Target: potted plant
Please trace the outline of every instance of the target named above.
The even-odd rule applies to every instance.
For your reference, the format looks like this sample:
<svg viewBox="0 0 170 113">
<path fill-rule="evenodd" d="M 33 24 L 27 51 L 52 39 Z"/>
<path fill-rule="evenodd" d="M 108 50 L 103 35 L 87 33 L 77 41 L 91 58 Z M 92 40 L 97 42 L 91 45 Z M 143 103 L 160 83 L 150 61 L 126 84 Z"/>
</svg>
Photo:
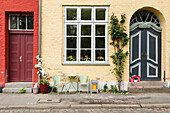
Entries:
<svg viewBox="0 0 170 113">
<path fill-rule="evenodd" d="M 42 57 L 41 59 L 39 55 L 36 56 L 36 57 L 38 60 L 38 64 L 35 64 L 35 68 L 39 68 L 38 69 L 37 75 L 38 73 L 40 80 L 39 89 L 40 87 L 40 92 L 43 93 L 47 93 L 49 90 L 49 84 L 47 80 L 48 76 L 48 74 L 45 70 L 45 68 L 43 68 L 43 66 Z"/>
<path fill-rule="evenodd" d="M 138 82 L 138 77 L 134 77 L 134 82 Z"/>
<path fill-rule="evenodd" d="M 40 88 L 40 92 L 43 93 L 48 93 L 49 91 L 49 82 L 45 79 L 41 79 L 40 82 L 40 86 L 39 84 Z"/>
</svg>

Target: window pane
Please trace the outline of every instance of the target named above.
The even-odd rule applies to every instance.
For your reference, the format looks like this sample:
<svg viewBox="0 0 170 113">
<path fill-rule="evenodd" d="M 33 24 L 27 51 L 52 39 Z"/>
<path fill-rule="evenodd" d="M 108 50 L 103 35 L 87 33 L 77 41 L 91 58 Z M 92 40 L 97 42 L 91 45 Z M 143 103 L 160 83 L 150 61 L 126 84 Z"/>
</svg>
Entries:
<svg viewBox="0 0 170 113">
<path fill-rule="evenodd" d="M 91 48 L 91 37 L 81 37 L 81 48 Z"/>
<path fill-rule="evenodd" d="M 96 61 L 105 61 L 105 50 L 97 50 L 95 51 L 96 55 L 96 59 L 95 57 Z"/>
<path fill-rule="evenodd" d="M 26 16 L 19 16 L 19 29 L 26 29 Z"/>
<path fill-rule="evenodd" d="M 77 9 L 75 8 L 67 8 L 67 20 L 77 20 Z"/>
<path fill-rule="evenodd" d="M 105 25 L 96 25 L 95 28 L 96 28 L 95 32 L 96 36 L 105 36 Z"/>
<path fill-rule="evenodd" d="M 105 15 L 106 9 L 104 8 L 97 8 L 96 11 L 96 20 L 105 20 Z"/>
<path fill-rule="evenodd" d="M 34 17 L 32 16 L 27 16 L 27 29 L 33 29 L 34 25 Z"/>
<path fill-rule="evenodd" d="M 76 61 L 77 60 L 76 57 L 76 50 L 67 50 L 67 54 L 66 61 Z"/>
<path fill-rule="evenodd" d="M 91 36 L 91 25 L 81 25 L 81 35 L 84 35 L 89 36 L 87 35 Z"/>
<path fill-rule="evenodd" d="M 77 46 L 76 41 L 77 43 L 77 38 L 75 37 L 67 37 L 67 48 L 76 48 Z"/>
<path fill-rule="evenodd" d="M 67 25 L 67 35 L 70 36 L 77 36 L 77 25 Z"/>
<path fill-rule="evenodd" d="M 98 48 L 105 48 L 105 37 L 96 37 L 95 47 Z"/>
<path fill-rule="evenodd" d="M 80 61 L 91 61 L 91 50 L 81 50 L 81 56 Z"/>
<path fill-rule="evenodd" d="M 91 20 L 91 16 L 92 10 L 91 8 L 82 8 L 81 11 L 81 20 Z"/>
<path fill-rule="evenodd" d="M 17 29 L 17 16 L 10 16 L 10 29 Z"/>
</svg>

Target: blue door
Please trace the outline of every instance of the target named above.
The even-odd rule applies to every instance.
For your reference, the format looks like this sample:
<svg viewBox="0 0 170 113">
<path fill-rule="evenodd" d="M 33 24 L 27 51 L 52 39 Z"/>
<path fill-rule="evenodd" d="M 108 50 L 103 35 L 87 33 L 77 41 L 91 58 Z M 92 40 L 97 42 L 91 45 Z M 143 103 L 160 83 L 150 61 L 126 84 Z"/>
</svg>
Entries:
<svg viewBox="0 0 170 113">
<path fill-rule="evenodd" d="M 130 71 L 132 75 L 139 75 L 141 76 L 141 80 L 145 81 L 156 80 L 161 80 L 161 33 L 156 31 L 151 28 L 138 28 L 130 32 Z"/>
</svg>

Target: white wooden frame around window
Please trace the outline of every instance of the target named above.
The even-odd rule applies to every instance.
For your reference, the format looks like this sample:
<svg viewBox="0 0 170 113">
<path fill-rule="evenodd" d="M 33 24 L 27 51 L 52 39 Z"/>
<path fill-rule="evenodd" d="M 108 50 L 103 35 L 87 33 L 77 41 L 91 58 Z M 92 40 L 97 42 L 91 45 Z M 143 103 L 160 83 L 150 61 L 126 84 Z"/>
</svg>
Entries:
<svg viewBox="0 0 170 113">
<path fill-rule="evenodd" d="M 34 26 L 33 25 L 33 29 L 27 29 L 27 25 L 28 27 L 27 22 L 27 16 L 33 16 L 34 18 L 34 15 L 24 15 L 22 16 L 26 16 L 26 29 L 19 29 L 19 14 L 10 14 L 9 17 L 9 21 L 8 19 L 9 23 L 8 28 L 10 30 L 22 30 L 33 31 L 34 30 Z M 10 17 L 12 16 L 17 16 L 17 29 L 11 29 L 10 27 L 11 23 L 10 22 Z M 34 21 L 33 20 L 33 22 L 34 22 Z"/>
<path fill-rule="evenodd" d="M 64 62 L 73 63 L 78 63 L 78 58 L 79 60 L 78 53 L 78 23 L 65 23 L 65 28 L 64 26 L 65 30 L 65 40 L 64 45 L 65 47 L 63 48 L 65 48 L 64 55 L 65 53 Z M 66 61 L 67 54 L 67 50 L 72 49 L 70 47 L 69 49 L 66 47 L 67 45 L 67 37 L 76 37 L 77 38 L 76 42 L 77 46 L 76 50 L 75 48 L 77 54 L 76 55 L 76 61 Z M 68 25 L 76 25 L 77 27 L 77 36 L 71 36 L 67 35 L 67 27 L 66 26 Z"/>
<path fill-rule="evenodd" d="M 79 10 L 79 21 L 81 22 L 85 22 L 85 23 L 89 22 L 93 22 L 94 20 L 94 8 L 92 7 L 87 7 L 83 6 L 85 7 L 80 7 Z M 92 9 L 91 16 L 91 20 L 81 20 L 81 9 L 90 9 L 91 8 Z"/>
<path fill-rule="evenodd" d="M 107 38 L 108 36 L 108 23 L 94 23 L 94 63 L 107 63 L 108 61 L 108 55 L 107 53 L 108 51 L 107 52 L 108 48 L 107 50 L 108 42 Z M 95 30 L 95 25 L 105 25 L 105 35 L 103 36 L 96 36 L 95 33 L 96 28 Z M 95 48 L 96 37 L 105 37 L 105 48 Z M 96 52 L 95 51 L 98 50 L 105 50 L 105 61 L 96 61 L 96 58 L 95 60 L 96 56 Z"/>
<path fill-rule="evenodd" d="M 108 25 L 109 19 L 108 21 L 109 15 L 108 6 L 101 7 L 85 6 L 65 6 L 64 9 L 64 50 L 64 55 L 63 64 L 74 64 L 72 65 L 76 64 L 81 65 L 85 64 L 90 65 L 108 65 L 108 58 L 109 60 L 108 53 Z M 80 46 L 81 42 L 81 25 L 90 25 L 92 26 L 91 33 L 91 61 L 80 61 L 81 54 L 81 50 Z M 67 29 L 66 26 L 69 25 L 74 25 L 76 24 L 77 26 L 77 49 L 76 60 L 78 61 L 66 61 L 67 55 L 67 50 L 66 46 L 67 44 L 67 37 L 68 37 L 66 33 L 67 33 Z M 104 50 L 105 50 L 105 61 L 95 61 L 95 43 L 95 25 L 105 25 L 105 36 L 100 36 L 102 37 L 105 37 L 105 48 L 101 48 Z M 81 8 L 92 8 L 92 20 L 81 20 Z M 96 8 L 106 8 L 105 20 L 96 21 L 95 18 L 95 12 Z M 76 8 L 77 10 L 77 20 L 67 20 L 67 8 Z M 97 36 L 97 37 L 101 37 L 99 36 Z"/>
<path fill-rule="evenodd" d="M 64 21 L 67 22 L 78 22 L 79 18 L 79 12 L 78 7 L 72 6 L 68 6 L 64 8 Z M 77 9 L 77 20 L 67 20 L 67 9 L 70 8 Z"/>
<path fill-rule="evenodd" d="M 93 44 L 93 24 L 91 23 L 80 23 L 79 26 L 79 58 L 78 56 L 80 64 L 81 63 L 85 63 L 83 62 L 88 63 L 92 63 L 93 61 L 93 47 L 94 49 Z M 81 50 L 84 50 L 82 49 L 87 50 L 91 50 L 91 61 L 80 61 L 81 55 Z M 91 37 L 91 48 L 85 48 L 81 49 L 81 37 Z M 91 36 L 81 36 L 81 25 L 91 25 Z"/>
</svg>

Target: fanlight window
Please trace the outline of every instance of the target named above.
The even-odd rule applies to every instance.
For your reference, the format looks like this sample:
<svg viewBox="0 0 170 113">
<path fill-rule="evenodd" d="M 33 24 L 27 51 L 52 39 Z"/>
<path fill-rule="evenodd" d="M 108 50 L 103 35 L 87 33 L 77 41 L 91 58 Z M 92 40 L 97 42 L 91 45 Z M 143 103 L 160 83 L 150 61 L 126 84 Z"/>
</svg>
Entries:
<svg viewBox="0 0 170 113">
<path fill-rule="evenodd" d="M 130 21 L 130 26 L 131 26 L 136 23 L 140 22 L 147 23 L 145 22 L 150 22 L 154 24 L 158 27 L 161 27 L 159 18 L 152 12 L 151 12 L 147 10 L 142 10 L 135 12 L 135 13 L 132 17 Z"/>
</svg>

